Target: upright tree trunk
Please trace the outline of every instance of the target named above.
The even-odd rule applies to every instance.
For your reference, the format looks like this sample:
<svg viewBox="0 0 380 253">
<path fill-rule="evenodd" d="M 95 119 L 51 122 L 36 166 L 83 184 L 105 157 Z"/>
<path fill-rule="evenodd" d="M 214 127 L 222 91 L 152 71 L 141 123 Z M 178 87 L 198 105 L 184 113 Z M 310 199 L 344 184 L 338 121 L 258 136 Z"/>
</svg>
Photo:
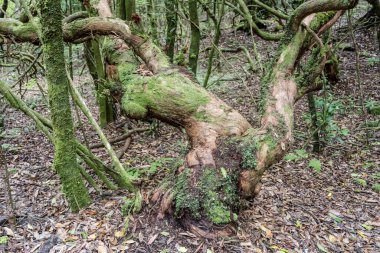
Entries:
<svg viewBox="0 0 380 253">
<path fill-rule="evenodd" d="M 123 19 L 121 20 L 126 20 L 126 3 L 125 5 L 126 0 L 117 0 L 116 5 L 116 10 L 118 18 Z"/>
<path fill-rule="evenodd" d="M 198 60 L 200 44 L 200 40 L 201 36 L 199 28 L 198 10 L 197 7 L 197 0 L 189 0 L 189 14 L 191 25 L 191 39 L 189 53 L 189 67 L 196 76 Z"/>
<path fill-rule="evenodd" d="M 54 167 L 60 177 L 64 193 L 69 202 L 70 206 L 73 211 L 77 211 L 90 203 L 89 195 L 83 181 L 80 173 L 75 150 L 76 146 L 73 129 L 73 124 L 69 99 L 68 80 L 65 69 L 64 50 L 62 26 L 61 18 L 62 12 L 60 2 L 53 0 L 44 0 L 40 2 L 41 8 L 41 17 L 42 37 L 44 57 L 46 66 L 46 74 L 48 85 L 48 91 L 50 108 L 54 137 L 55 154 L 54 159 Z"/>
<path fill-rule="evenodd" d="M 132 19 L 133 14 L 137 13 L 136 12 L 136 5 L 135 0 L 124 0 L 125 2 L 126 18 L 127 21 L 131 21 Z"/>
<path fill-rule="evenodd" d="M 0 10 L 0 18 L 4 18 L 5 17 L 8 6 L 8 0 L 3 0 L 3 3 Z"/>
<path fill-rule="evenodd" d="M 120 19 L 130 21 L 132 20 L 132 16 L 135 12 L 136 14 L 136 7 L 135 0 L 117 0 L 116 5 L 116 7 L 117 15 Z"/>
<path fill-rule="evenodd" d="M 156 8 L 155 1 L 151 0 L 148 0 L 147 7 L 147 13 L 149 21 L 150 27 L 150 36 L 155 44 L 159 44 L 158 31 L 157 32 L 158 27 L 156 15 Z"/>
<path fill-rule="evenodd" d="M 173 62 L 174 54 L 175 43 L 177 26 L 177 8 L 178 4 L 177 0 L 165 0 L 166 13 L 167 27 L 166 48 L 166 52 L 169 58 L 170 62 Z"/>
<path fill-rule="evenodd" d="M 224 14 L 224 8 L 225 8 L 224 4 L 224 0 L 222 0 L 222 1 L 219 5 L 219 16 L 216 24 L 215 25 L 215 33 L 212 44 L 212 47 L 209 54 L 207 71 L 205 77 L 203 84 L 204 87 L 207 87 L 208 83 L 212 70 L 213 60 L 214 56 L 217 51 L 221 34 L 221 30 L 220 29 Z"/>
</svg>

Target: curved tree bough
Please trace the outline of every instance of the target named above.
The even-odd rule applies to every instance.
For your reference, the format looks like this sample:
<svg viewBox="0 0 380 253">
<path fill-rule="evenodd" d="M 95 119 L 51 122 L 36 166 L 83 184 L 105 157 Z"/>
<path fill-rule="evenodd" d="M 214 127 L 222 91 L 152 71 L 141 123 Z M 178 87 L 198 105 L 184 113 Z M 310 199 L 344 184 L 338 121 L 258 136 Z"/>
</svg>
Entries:
<svg viewBox="0 0 380 253">
<path fill-rule="evenodd" d="M 116 45 L 109 60 L 116 88 L 121 85 L 122 93 L 122 107 L 131 118 L 139 118 L 154 117 L 174 125 L 184 127 L 191 141 L 191 149 L 186 156 L 184 164 L 178 170 L 173 184 L 166 190 L 161 203 L 162 212 L 169 211 L 173 201 L 175 215 L 182 217 L 185 225 L 204 236 L 208 236 L 205 232 L 192 224 L 190 220 L 195 219 L 217 224 L 227 224 L 237 219 L 235 213 L 238 209 L 238 193 L 249 198 L 259 191 L 261 177 L 265 170 L 284 155 L 292 138 L 294 102 L 310 90 L 306 88 L 298 89 L 293 72 L 303 47 L 307 46 L 311 36 L 304 28 L 300 27 L 301 21 L 316 32 L 333 17 L 334 13 L 312 14 L 315 12 L 353 8 L 357 0 L 350 1 L 321 1 L 328 2 L 323 6 L 319 5 L 319 1 L 309 1 L 302 5 L 293 13 L 276 55 L 268 68 L 272 70 L 262 79 L 261 110 L 262 114 L 260 129 L 253 129 L 246 119 L 236 111 L 193 81 L 191 76 L 172 67 L 164 54 L 148 40 L 132 34 L 128 26 L 120 20 L 109 18 L 88 18 L 74 21 L 64 25 L 64 37 L 66 41 L 76 42 L 85 40 L 95 34 L 116 36 L 125 42 L 145 63 L 151 74 L 143 76 L 138 63 L 125 46 Z M 4 28 L 0 19 L 0 34 L 16 37 L 26 24 L 13 22 L 13 27 Z M 24 41 L 36 42 L 32 31 L 28 36 L 22 35 Z M 226 235 L 223 231 L 216 235 Z"/>
</svg>

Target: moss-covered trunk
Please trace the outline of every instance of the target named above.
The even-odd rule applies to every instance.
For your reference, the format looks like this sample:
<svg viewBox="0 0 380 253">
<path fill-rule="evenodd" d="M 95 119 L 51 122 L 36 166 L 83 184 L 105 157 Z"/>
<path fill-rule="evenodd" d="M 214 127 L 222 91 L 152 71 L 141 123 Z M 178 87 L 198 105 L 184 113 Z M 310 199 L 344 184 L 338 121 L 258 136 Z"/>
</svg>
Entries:
<svg viewBox="0 0 380 253">
<path fill-rule="evenodd" d="M 99 123 L 101 127 L 105 127 L 109 123 L 114 121 L 116 116 L 113 107 L 113 102 L 111 97 L 107 88 L 107 78 L 104 60 L 101 50 L 102 38 L 98 37 L 85 44 L 85 48 L 86 52 L 85 57 L 86 57 L 86 61 L 95 84 L 96 92 L 96 97 L 98 105 L 99 115 Z"/>
<path fill-rule="evenodd" d="M 54 138 L 55 155 L 54 156 L 54 167 L 60 177 L 64 193 L 69 202 L 70 206 L 73 211 L 77 211 L 90 203 L 90 198 L 81 176 L 78 165 L 75 151 L 76 145 L 74 137 L 73 126 L 69 97 L 68 80 L 65 69 L 64 50 L 62 24 L 59 18 L 62 14 L 60 2 L 53 0 L 45 0 L 40 2 L 41 10 L 41 18 L 42 32 L 43 50 L 46 67 L 46 76 L 48 84 L 48 91 Z"/>
<path fill-rule="evenodd" d="M 147 14 L 149 22 L 150 27 L 149 32 L 151 38 L 153 42 L 159 45 L 158 30 L 158 26 L 156 14 L 156 5 L 155 1 L 151 0 L 148 0 L 147 7 Z"/>
</svg>

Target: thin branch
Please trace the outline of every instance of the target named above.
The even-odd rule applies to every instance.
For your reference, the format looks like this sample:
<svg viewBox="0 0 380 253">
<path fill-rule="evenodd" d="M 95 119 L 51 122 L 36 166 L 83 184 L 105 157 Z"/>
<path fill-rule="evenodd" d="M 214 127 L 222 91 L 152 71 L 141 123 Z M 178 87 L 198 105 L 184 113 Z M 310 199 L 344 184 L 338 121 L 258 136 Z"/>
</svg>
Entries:
<svg viewBox="0 0 380 253">
<path fill-rule="evenodd" d="M 355 50 L 355 59 L 356 75 L 356 79 L 359 89 L 359 95 L 361 106 L 362 112 L 364 116 L 366 126 L 368 126 L 368 114 L 364 104 L 364 96 L 361 78 L 360 73 L 361 75 L 360 64 L 359 60 L 360 62 L 359 48 L 354 35 L 353 28 L 352 20 L 351 11 L 348 11 L 348 23 L 350 30 L 350 36 L 354 46 Z M 367 130 L 365 130 L 366 136 L 366 143 L 368 146 L 369 142 L 369 134 Z"/>
<path fill-rule="evenodd" d="M 124 140 L 136 133 L 143 132 L 150 130 L 150 128 L 135 128 L 137 129 L 133 129 L 122 135 L 111 139 L 109 139 L 109 143 L 113 144 Z M 91 150 L 92 149 L 99 148 L 101 147 L 104 147 L 104 143 L 102 142 L 98 142 L 100 143 L 93 144 L 89 146 Z"/>
</svg>

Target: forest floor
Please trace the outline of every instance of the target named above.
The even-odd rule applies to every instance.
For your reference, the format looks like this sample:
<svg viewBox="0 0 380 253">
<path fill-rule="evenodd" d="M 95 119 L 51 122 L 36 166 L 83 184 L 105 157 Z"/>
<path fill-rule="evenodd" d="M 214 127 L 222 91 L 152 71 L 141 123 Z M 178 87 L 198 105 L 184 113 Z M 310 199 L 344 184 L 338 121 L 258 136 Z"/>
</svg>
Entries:
<svg viewBox="0 0 380 253">
<path fill-rule="evenodd" d="M 5 221 L 6 209 L 6 192 L 3 186 L 0 195 L 0 237 L 7 238 L 7 243 L 0 243 L 0 252 L 201 252 L 380 252 L 380 194 L 373 186 L 380 183 L 380 131 L 365 130 L 365 120 L 361 105 L 360 92 L 355 73 L 355 52 L 351 50 L 339 50 L 340 68 L 340 81 L 325 92 L 319 92 L 319 97 L 334 98 L 327 103 L 333 104 L 332 115 L 329 119 L 331 140 L 325 145 L 320 153 L 312 153 L 310 127 L 308 119 L 307 99 L 303 99 L 296 104 L 295 140 L 288 159 L 275 165 L 265 173 L 261 193 L 240 212 L 235 237 L 211 240 L 200 238 L 184 230 L 175 219 L 168 217 L 157 219 L 157 207 L 148 201 L 176 159 L 182 156 L 188 145 L 187 137 L 179 130 L 162 123 L 151 132 L 134 135 L 130 146 L 122 162 L 141 176 L 144 201 L 143 209 L 139 214 L 123 216 L 123 207 L 129 195 L 126 191 L 109 192 L 105 190 L 101 196 L 92 190 L 93 205 L 77 214 L 70 212 L 60 190 L 59 179 L 51 169 L 53 147 L 30 119 L 12 108 L 6 109 L 5 130 L 8 137 L 1 144 L 7 147 L 6 157 L 11 175 L 11 187 L 17 214 L 17 223 L 13 228 Z M 380 101 L 380 73 L 379 54 L 374 28 L 357 31 L 357 39 L 360 49 L 361 76 L 364 102 Z M 244 83 L 239 80 L 220 82 L 211 87 L 212 91 L 248 118 L 254 126 L 258 124 L 256 104 L 260 78 L 253 73 Z M 245 65 L 243 53 L 230 64 L 226 64 L 225 58 L 221 58 L 223 72 L 227 78 L 245 76 L 240 67 Z M 241 32 L 222 37 L 222 48 L 242 44 L 250 48 L 250 37 Z M 78 77 L 74 81 L 80 85 L 89 104 L 95 109 L 94 99 L 88 77 Z M 270 57 L 276 44 L 256 40 L 263 59 Z M 121 135 L 124 131 L 119 121 L 107 127 L 106 133 L 109 137 Z M 45 107 L 40 97 L 30 95 L 27 99 L 38 111 Z M 150 125 L 146 123 L 123 119 L 130 129 Z M 86 137 L 92 143 L 99 141 L 96 135 L 86 124 Z M 311 168 L 308 163 L 312 159 L 318 159 L 322 165 Z M 97 153 L 104 161 L 109 159 L 103 150 L 99 149 Z M 352 46 L 351 40 L 347 37 L 342 42 Z M 117 143 L 114 148 L 118 150 L 124 143 Z M 370 115 L 369 121 L 379 120 Z M 226 58 L 237 55 L 225 54 Z M 338 38 L 345 37 L 343 32 Z"/>
</svg>

